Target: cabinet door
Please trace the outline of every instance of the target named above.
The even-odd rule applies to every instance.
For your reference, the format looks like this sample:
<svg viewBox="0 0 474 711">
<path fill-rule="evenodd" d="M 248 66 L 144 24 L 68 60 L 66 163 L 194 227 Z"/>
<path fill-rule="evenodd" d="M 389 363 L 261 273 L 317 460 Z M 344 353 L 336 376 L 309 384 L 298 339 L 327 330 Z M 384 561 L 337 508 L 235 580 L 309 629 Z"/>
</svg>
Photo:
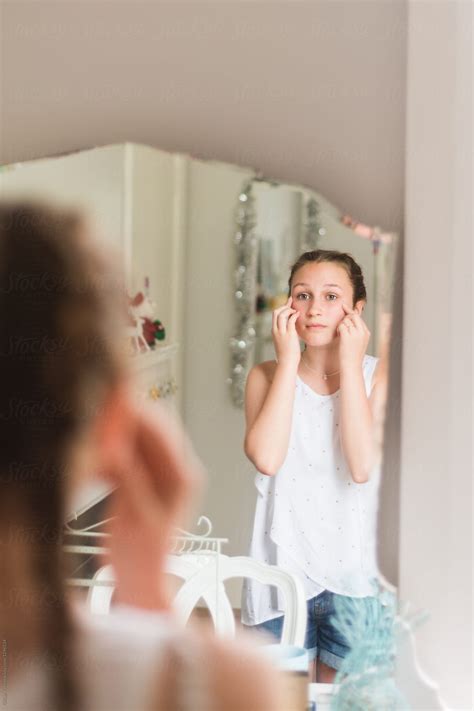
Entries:
<svg viewBox="0 0 474 711">
<path fill-rule="evenodd" d="M 127 144 L 125 150 L 124 230 L 130 251 L 126 258 L 130 265 L 128 285 L 130 295 L 145 291 L 145 278 L 149 279 L 149 294 L 155 305 L 155 317 L 163 323 L 166 331 L 165 345 L 182 342 L 184 313 L 185 256 L 187 183 L 190 159 L 186 156 L 173 154 L 143 145 Z M 180 349 L 172 360 L 170 376 L 178 383 L 176 402 L 178 410 L 182 410 L 182 354 Z"/>
<path fill-rule="evenodd" d="M 124 191 L 124 145 L 117 145 L 89 150 L 58 157 L 37 160 L 3 167 L 0 173 L 0 189 L 2 197 L 44 199 L 85 210 L 92 219 L 103 239 L 112 246 L 126 251 L 123 217 Z"/>
<path fill-rule="evenodd" d="M 176 341 L 176 321 L 182 322 L 182 314 L 175 313 L 176 284 L 185 276 L 180 273 L 184 267 L 180 262 L 180 256 L 183 252 L 184 230 L 181 225 L 182 215 L 177 208 L 184 198 L 185 178 L 181 186 L 176 176 L 184 162 L 184 172 L 188 158 L 141 145 L 127 144 L 125 148 L 126 189 L 124 208 L 125 227 L 131 247 L 131 263 L 130 288 L 133 293 L 145 290 L 145 277 L 149 278 L 151 298 L 156 304 L 158 318 L 162 320 L 167 332 L 167 341 Z"/>
</svg>

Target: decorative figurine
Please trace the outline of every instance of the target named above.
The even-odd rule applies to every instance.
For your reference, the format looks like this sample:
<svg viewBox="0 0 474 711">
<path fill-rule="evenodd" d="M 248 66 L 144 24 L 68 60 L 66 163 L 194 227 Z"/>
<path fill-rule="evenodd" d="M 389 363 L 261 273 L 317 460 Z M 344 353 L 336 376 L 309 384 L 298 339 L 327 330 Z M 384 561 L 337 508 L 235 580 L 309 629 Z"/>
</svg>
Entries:
<svg viewBox="0 0 474 711">
<path fill-rule="evenodd" d="M 145 296 L 142 292 L 138 292 L 133 298 L 129 298 L 129 327 L 126 334 L 131 340 L 132 349 L 134 353 L 139 353 L 151 350 L 155 345 L 155 341 L 163 341 L 165 337 L 165 330 L 163 324 L 159 320 L 154 318 L 154 314 L 156 306 L 149 296 Z"/>
</svg>

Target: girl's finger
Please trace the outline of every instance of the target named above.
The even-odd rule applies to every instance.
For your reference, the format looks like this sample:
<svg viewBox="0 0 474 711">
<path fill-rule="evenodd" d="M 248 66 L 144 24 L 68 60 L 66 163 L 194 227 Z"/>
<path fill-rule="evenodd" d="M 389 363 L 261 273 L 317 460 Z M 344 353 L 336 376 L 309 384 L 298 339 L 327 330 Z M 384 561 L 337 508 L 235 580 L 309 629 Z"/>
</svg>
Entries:
<svg viewBox="0 0 474 711">
<path fill-rule="evenodd" d="M 295 313 L 296 310 L 285 307 L 283 311 L 278 315 L 277 320 L 278 328 L 280 332 L 284 332 L 286 330 L 287 326 L 288 319 Z"/>
<path fill-rule="evenodd" d="M 281 313 L 286 310 L 292 307 L 289 306 L 290 298 L 287 303 L 285 305 L 273 310 L 272 315 L 272 327 L 273 331 L 277 327 L 278 319 Z"/>
<path fill-rule="evenodd" d="M 356 327 L 360 326 L 360 321 L 361 321 L 360 317 L 356 312 L 352 312 L 345 317 L 349 319 L 350 323 Z"/>
<path fill-rule="evenodd" d="M 363 331 L 367 332 L 368 334 L 369 330 L 367 326 L 367 325 L 362 317 L 360 317 L 359 322 L 359 324 Z"/>
<path fill-rule="evenodd" d="M 300 312 L 296 312 L 292 314 L 288 320 L 288 329 L 294 331 L 296 331 L 295 327 L 296 323 L 296 321 L 298 318 L 300 314 Z"/>
<path fill-rule="evenodd" d="M 279 315 L 279 313 L 286 309 L 291 307 L 292 297 L 289 297 L 286 303 L 283 305 L 273 310 L 273 314 Z"/>
<path fill-rule="evenodd" d="M 353 309 L 349 308 L 349 306 L 343 302 L 342 303 L 342 307 L 344 311 L 346 314 L 350 314 L 354 313 Z"/>
<path fill-rule="evenodd" d="M 278 315 L 275 310 L 272 313 L 272 333 L 274 333 L 276 329 L 277 317 Z"/>
</svg>

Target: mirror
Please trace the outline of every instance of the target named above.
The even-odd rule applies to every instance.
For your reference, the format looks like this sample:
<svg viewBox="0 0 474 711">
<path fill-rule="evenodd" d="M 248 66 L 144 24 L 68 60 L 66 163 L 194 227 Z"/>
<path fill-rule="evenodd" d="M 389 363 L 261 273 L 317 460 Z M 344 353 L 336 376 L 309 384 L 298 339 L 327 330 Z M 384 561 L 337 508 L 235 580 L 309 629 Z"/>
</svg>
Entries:
<svg viewBox="0 0 474 711">
<path fill-rule="evenodd" d="M 320 249 L 350 252 L 363 271 L 367 293 L 364 317 L 371 333 L 367 354 L 386 358 L 393 275 L 397 242 L 394 234 L 356 222 L 312 189 L 261 178 L 252 170 L 228 164 L 202 161 L 128 143 L 5 168 L 2 173 L 2 194 L 32 193 L 84 206 L 95 218 L 103 233 L 124 256 L 130 295 L 138 292 L 148 279 L 151 296 L 166 327 L 168 344 L 180 343 L 172 365 L 179 387 L 177 403 L 185 425 L 209 475 L 209 487 L 199 512 L 213 521 L 215 535 L 230 540 L 222 551 L 230 555 L 247 555 L 258 493 L 254 488 L 255 468 L 243 453 L 245 426 L 242 406 L 245 381 L 251 366 L 262 361 L 275 359 L 270 334 L 272 310 L 286 301 L 289 267 L 304 250 Z M 228 589 L 234 609 L 240 608 L 240 583 Z M 383 398 L 379 416 L 383 420 Z"/>
</svg>

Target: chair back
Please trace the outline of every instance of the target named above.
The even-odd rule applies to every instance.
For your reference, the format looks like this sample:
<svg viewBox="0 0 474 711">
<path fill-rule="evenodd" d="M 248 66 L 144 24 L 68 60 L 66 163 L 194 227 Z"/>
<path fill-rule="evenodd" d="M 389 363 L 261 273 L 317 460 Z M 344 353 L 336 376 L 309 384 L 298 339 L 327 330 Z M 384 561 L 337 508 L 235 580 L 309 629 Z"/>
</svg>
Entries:
<svg viewBox="0 0 474 711">
<path fill-rule="evenodd" d="M 105 565 L 96 571 L 92 579 L 87 598 L 87 605 L 91 613 L 102 615 L 109 613 L 115 586 L 115 577 L 112 565 Z M 228 636 L 233 637 L 235 633 L 235 621 L 231 605 L 224 587 L 221 583 L 215 590 L 206 590 L 202 596 L 211 615 L 217 633 L 221 636 Z M 183 554 L 181 555 L 168 555 L 166 572 L 181 579 L 184 583 L 203 567 L 209 564 L 211 555 Z"/>
<path fill-rule="evenodd" d="M 176 612 L 183 623 L 187 622 L 192 611 L 201 597 L 206 599 L 207 604 L 217 606 L 223 598 L 215 593 L 225 581 L 234 578 L 253 578 L 263 584 L 274 585 L 280 589 L 285 601 L 285 613 L 282 633 L 281 644 L 304 647 L 306 628 L 307 611 L 305 591 L 302 583 L 295 575 L 276 566 L 265 564 L 248 557 L 241 556 L 231 557 L 220 554 L 210 557 L 209 563 L 195 574 L 181 587 L 175 599 Z M 219 619 L 233 613 L 229 603 L 229 607 L 215 609 L 215 616 Z"/>
<path fill-rule="evenodd" d="M 233 610 L 225 590 L 224 581 L 235 578 L 253 578 L 263 584 L 274 585 L 281 590 L 285 603 L 285 613 L 282 633 L 281 644 L 304 647 L 306 627 L 306 598 L 302 582 L 293 574 L 278 567 L 265 564 L 248 557 L 241 556 L 231 557 L 221 554 L 195 555 L 168 555 L 166 572 L 180 578 L 184 581 L 174 600 L 175 611 L 182 623 L 186 624 L 193 610 L 202 597 L 209 610 L 217 633 L 221 637 L 235 637 L 235 620 Z M 112 566 L 108 565 L 98 570 L 93 579 L 88 596 L 88 607 L 93 614 L 108 614 L 110 608 L 115 582 Z"/>
</svg>

